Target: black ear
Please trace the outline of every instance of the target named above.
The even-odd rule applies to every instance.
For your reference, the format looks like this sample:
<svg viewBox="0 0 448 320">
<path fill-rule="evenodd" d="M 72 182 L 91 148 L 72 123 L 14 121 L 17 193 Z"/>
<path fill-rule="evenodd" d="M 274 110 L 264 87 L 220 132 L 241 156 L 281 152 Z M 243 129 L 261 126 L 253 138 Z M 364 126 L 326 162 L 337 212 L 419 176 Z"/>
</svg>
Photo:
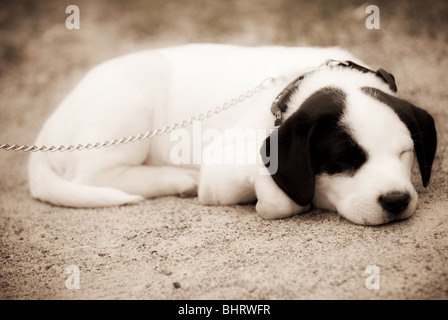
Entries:
<svg viewBox="0 0 448 320">
<path fill-rule="evenodd" d="M 265 141 L 262 147 L 261 151 L 264 162 L 276 184 L 293 200 L 298 204 L 304 206 L 311 203 L 314 195 L 315 184 L 315 180 L 311 157 L 309 144 L 308 129 L 297 130 L 294 126 L 289 125 L 289 118 L 278 130 L 273 132 Z M 297 119 L 297 113 L 291 116 Z"/>
<path fill-rule="evenodd" d="M 414 143 L 414 148 L 419 165 L 423 186 L 426 187 L 429 183 L 433 161 L 435 156 L 437 145 L 437 134 L 433 117 L 426 111 L 406 101 L 387 94 L 377 89 L 365 87 L 361 90 L 389 106 L 393 109 L 409 130 Z"/>
<path fill-rule="evenodd" d="M 269 170 L 276 184 L 293 200 L 298 204 L 302 206 L 308 205 L 312 202 L 315 191 L 315 178 L 316 170 L 311 145 L 319 140 L 320 128 L 324 128 L 329 125 L 335 125 L 339 120 L 345 105 L 345 95 L 341 90 L 333 88 L 325 88 L 315 93 L 305 101 L 299 109 L 293 114 L 276 130 L 265 141 L 261 149 L 261 153 L 264 163 Z"/>
</svg>

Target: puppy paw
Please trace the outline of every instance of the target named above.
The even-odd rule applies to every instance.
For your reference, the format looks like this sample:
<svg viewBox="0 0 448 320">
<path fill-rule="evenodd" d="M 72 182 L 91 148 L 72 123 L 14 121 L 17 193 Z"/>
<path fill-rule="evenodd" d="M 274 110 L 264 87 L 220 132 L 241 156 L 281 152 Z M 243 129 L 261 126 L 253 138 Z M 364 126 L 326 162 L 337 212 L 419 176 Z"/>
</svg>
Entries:
<svg viewBox="0 0 448 320">
<path fill-rule="evenodd" d="M 291 199 L 276 185 L 271 176 L 267 175 L 259 175 L 255 181 L 255 190 L 257 198 L 256 211 L 263 219 L 279 219 L 289 217 L 293 215 L 307 211 L 310 209 L 310 205 L 306 206 L 301 206 L 297 204 Z"/>
<path fill-rule="evenodd" d="M 199 178 L 199 174 L 197 171 L 191 170 L 186 170 L 184 174 L 183 175 L 178 177 L 177 188 L 177 193 L 181 198 L 193 197 L 197 196 L 198 192 Z"/>
<path fill-rule="evenodd" d="M 193 197 L 197 196 L 198 192 L 198 188 L 197 184 L 195 184 L 178 193 L 181 198 L 186 198 Z"/>
</svg>

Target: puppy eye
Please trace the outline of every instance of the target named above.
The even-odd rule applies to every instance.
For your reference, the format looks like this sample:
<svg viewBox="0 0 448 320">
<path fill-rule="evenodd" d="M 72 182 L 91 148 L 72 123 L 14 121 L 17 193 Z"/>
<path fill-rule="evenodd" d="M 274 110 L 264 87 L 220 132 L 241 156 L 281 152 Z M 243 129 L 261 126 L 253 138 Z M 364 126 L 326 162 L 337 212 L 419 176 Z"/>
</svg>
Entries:
<svg viewBox="0 0 448 320">
<path fill-rule="evenodd" d="M 406 155 L 414 151 L 412 150 L 414 149 L 409 149 L 402 151 L 399 156 L 401 158 Z"/>
</svg>

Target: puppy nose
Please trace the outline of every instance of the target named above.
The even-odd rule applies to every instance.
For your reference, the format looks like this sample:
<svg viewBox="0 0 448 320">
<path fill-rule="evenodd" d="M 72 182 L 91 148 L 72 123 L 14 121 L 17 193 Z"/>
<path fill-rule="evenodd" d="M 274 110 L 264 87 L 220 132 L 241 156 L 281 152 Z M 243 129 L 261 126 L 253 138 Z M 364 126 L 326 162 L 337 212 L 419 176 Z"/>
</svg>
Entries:
<svg viewBox="0 0 448 320">
<path fill-rule="evenodd" d="M 405 210 L 407 207 L 410 201 L 410 197 L 409 193 L 405 192 L 400 192 L 396 191 L 398 192 L 392 192 L 379 196 L 378 200 L 381 206 L 387 211 L 393 214 L 398 214 Z"/>
</svg>

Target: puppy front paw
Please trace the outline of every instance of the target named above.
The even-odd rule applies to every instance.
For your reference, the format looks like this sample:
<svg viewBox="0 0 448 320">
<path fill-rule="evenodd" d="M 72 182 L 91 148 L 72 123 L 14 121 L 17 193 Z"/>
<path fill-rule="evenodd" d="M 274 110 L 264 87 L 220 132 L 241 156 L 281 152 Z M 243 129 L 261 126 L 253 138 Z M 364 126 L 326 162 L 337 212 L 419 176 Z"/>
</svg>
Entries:
<svg viewBox="0 0 448 320">
<path fill-rule="evenodd" d="M 194 170 L 185 170 L 182 174 L 177 176 L 177 193 L 181 198 L 193 197 L 197 196 L 198 192 L 199 176 L 199 172 L 198 172 Z"/>
<path fill-rule="evenodd" d="M 257 176 L 255 180 L 255 190 L 257 199 L 256 210 L 259 215 L 264 219 L 277 219 L 286 218 L 296 214 L 302 213 L 310 209 L 311 205 L 305 206 L 300 206 L 292 200 L 277 186 L 269 174 Z"/>
</svg>

